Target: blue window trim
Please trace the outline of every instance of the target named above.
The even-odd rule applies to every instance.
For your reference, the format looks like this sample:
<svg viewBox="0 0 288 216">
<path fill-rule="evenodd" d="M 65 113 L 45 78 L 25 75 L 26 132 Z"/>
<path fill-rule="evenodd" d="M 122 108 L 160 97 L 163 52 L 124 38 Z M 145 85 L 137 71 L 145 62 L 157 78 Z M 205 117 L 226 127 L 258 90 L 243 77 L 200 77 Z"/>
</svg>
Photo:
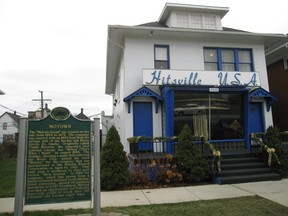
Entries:
<svg viewBox="0 0 288 216">
<path fill-rule="evenodd" d="M 234 54 L 234 67 L 235 71 L 239 71 L 239 64 L 249 64 L 251 68 L 251 72 L 254 72 L 254 67 L 253 56 L 252 49 L 248 48 L 228 48 L 208 47 L 204 47 L 204 50 L 216 50 L 217 54 L 217 67 L 219 71 L 222 71 L 222 64 L 225 63 L 230 63 L 228 62 L 223 62 L 222 59 L 221 51 L 224 50 L 233 50 Z M 239 62 L 239 58 L 238 51 L 249 51 L 250 55 L 250 62 L 252 63 L 243 63 Z M 208 61 L 206 63 L 204 59 L 204 64 L 207 63 L 212 63 Z M 213 63 L 215 63 L 214 61 Z M 232 62 L 231 63 L 232 65 Z"/>
<path fill-rule="evenodd" d="M 156 68 L 156 49 L 159 48 L 166 48 L 167 54 L 167 62 L 168 68 L 166 69 L 170 69 L 170 54 L 169 45 L 165 45 L 155 44 L 154 47 L 154 68 Z"/>
</svg>

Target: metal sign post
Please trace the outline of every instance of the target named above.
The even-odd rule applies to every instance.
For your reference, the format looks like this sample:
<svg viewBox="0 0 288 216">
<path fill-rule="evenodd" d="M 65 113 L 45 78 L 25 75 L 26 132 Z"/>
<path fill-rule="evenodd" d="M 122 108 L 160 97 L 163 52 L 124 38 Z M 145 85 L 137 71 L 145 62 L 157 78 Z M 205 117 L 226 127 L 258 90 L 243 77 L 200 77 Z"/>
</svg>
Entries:
<svg viewBox="0 0 288 216">
<path fill-rule="evenodd" d="M 17 161 L 16 185 L 15 197 L 14 208 L 14 216 L 22 216 L 23 214 L 23 203 L 24 183 L 24 179 L 25 163 L 25 159 L 26 139 L 27 119 L 26 118 L 22 118 L 20 119 L 19 132 L 19 140 L 18 144 Z"/>
<path fill-rule="evenodd" d="M 93 212 L 93 216 L 100 216 L 101 212 L 101 199 L 100 192 L 101 194 L 100 181 L 100 118 L 94 118 L 94 195 Z"/>
</svg>

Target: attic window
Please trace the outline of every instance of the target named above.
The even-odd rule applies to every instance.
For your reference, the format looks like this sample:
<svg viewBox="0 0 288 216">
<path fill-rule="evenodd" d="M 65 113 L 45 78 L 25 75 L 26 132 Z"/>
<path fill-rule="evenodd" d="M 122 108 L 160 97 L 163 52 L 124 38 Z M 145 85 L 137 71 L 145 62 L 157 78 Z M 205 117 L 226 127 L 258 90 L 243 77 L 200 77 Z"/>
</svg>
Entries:
<svg viewBox="0 0 288 216">
<path fill-rule="evenodd" d="M 221 20 L 220 16 L 215 15 L 194 13 L 177 12 L 175 17 L 173 16 L 174 21 L 170 21 L 170 23 L 173 28 L 173 22 L 175 26 L 176 27 L 183 28 L 202 29 L 222 30 L 221 21 Z"/>
<path fill-rule="evenodd" d="M 205 24 L 204 28 L 207 29 L 216 29 L 216 20 L 215 16 L 205 16 L 205 20 L 204 24 Z"/>
<path fill-rule="evenodd" d="M 189 27 L 189 25 L 188 14 L 177 14 L 177 23 L 178 27 Z"/>
<path fill-rule="evenodd" d="M 200 15 L 191 15 L 191 28 L 202 28 L 202 16 Z"/>
</svg>

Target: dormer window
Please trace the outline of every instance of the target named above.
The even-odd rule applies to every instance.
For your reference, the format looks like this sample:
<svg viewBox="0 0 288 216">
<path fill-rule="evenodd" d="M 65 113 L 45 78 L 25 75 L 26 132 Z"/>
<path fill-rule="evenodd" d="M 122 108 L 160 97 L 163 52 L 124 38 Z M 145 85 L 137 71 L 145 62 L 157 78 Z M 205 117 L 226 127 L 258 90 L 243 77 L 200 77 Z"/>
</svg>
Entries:
<svg viewBox="0 0 288 216">
<path fill-rule="evenodd" d="M 204 25 L 204 29 L 216 29 L 216 20 L 215 16 L 204 16 L 205 20 Z"/>
<path fill-rule="evenodd" d="M 217 29 L 216 16 L 209 15 L 191 14 L 177 13 L 177 27 L 184 28 L 206 29 Z"/>
<path fill-rule="evenodd" d="M 223 7 L 215 7 L 196 5 L 187 5 L 179 4 L 167 3 L 164 8 L 158 22 L 164 24 L 170 28 L 186 28 L 195 29 L 218 30 L 223 30 L 221 20 L 229 10 L 229 8 Z"/>
<path fill-rule="evenodd" d="M 185 28 L 189 27 L 189 19 L 188 14 L 178 14 L 177 17 L 177 24 L 179 27 L 183 27 Z"/>
<path fill-rule="evenodd" d="M 191 28 L 202 28 L 202 16 L 200 15 L 191 15 Z"/>
</svg>

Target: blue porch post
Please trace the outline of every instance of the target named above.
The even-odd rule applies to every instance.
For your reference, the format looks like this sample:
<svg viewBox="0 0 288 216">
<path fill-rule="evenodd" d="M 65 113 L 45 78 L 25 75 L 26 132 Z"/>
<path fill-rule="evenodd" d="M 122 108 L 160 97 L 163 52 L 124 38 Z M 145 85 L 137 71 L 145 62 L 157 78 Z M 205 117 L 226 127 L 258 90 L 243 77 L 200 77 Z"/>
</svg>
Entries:
<svg viewBox="0 0 288 216">
<path fill-rule="evenodd" d="M 170 90 L 169 87 L 165 87 L 163 88 L 164 98 L 165 119 L 166 133 L 166 137 L 170 137 L 174 136 L 174 91 Z M 172 154 L 174 151 L 173 146 L 173 142 L 168 142 L 167 145 L 167 153 Z"/>
<path fill-rule="evenodd" d="M 249 113 L 250 108 L 249 97 L 248 91 L 245 95 L 244 103 L 245 111 L 245 134 L 246 140 L 245 138 L 246 142 L 246 149 L 250 151 L 251 147 L 250 132 L 249 115 L 250 111 Z"/>
</svg>

